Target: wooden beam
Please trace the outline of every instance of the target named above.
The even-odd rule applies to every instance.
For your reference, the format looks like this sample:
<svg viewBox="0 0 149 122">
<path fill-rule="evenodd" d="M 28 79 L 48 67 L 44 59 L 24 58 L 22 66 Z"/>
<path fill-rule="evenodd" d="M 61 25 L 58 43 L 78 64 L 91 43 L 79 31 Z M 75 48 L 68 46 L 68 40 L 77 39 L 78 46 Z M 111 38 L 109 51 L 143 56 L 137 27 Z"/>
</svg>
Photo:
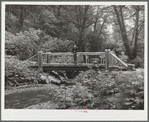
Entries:
<svg viewBox="0 0 149 122">
<path fill-rule="evenodd" d="M 111 66 L 114 66 L 114 59 L 110 54 L 111 60 Z"/>
<path fill-rule="evenodd" d="M 47 55 L 42 55 L 43 61 L 43 63 L 47 63 L 47 56 L 49 55 L 45 54 Z"/>
<path fill-rule="evenodd" d="M 108 70 L 109 66 L 109 61 L 108 52 L 109 52 L 106 48 L 105 50 L 105 69 Z"/>
<path fill-rule="evenodd" d="M 78 55 L 104 55 L 105 52 L 77 52 Z M 59 52 L 57 53 L 51 53 L 51 55 L 64 55 L 62 54 L 69 55 L 73 55 L 73 53 L 71 52 Z M 45 54 L 50 54 L 48 53 L 42 53 Z"/>
<path fill-rule="evenodd" d="M 77 52 L 78 55 L 104 55 L 105 52 Z"/>
<path fill-rule="evenodd" d="M 42 72 L 43 71 L 42 66 L 42 51 L 38 51 L 38 68 L 39 72 Z"/>
<path fill-rule="evenodd" d="M 110 52 L 111 57 L 112 56 L 118 61 L 122 64 L 124 65 L 122 66 L 128 67 L 128 65 L 115 55 L 114 54 Z"/>
<path fill-rule="evenodd" d="M 47 63 L 50 63 L 50 59 L 51 57 L 50 56 L 51 52 L 48 52 L 47 57 Z"/>
<path fill-rule="evenodd" d="M 73 53 L 71 52 L 62 52 L 58 53 L 50 53 L 51 56 L 52 55 L 57 56 L 61 55 L 65 55 L 63 54 L 68 55 L 73 55 Z M 48 52 L 46 53 L 42 53 L 45 54 L 49 54 Z"/>
<path fill-rule="evenodd" d="M 107 69 L 109 69 L 110 59 L 110 49 L 108 49 L 107 52 Z"/>
</svg>

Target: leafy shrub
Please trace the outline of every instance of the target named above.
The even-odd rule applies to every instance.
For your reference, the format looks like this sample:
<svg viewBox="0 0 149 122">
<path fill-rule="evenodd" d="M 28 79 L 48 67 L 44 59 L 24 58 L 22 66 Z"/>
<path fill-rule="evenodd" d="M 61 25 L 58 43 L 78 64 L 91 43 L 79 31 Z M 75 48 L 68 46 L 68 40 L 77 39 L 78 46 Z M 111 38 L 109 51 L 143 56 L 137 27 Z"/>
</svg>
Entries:
<svg viewBox="0 0 149 122">
<path fill-rule="evenodd" d="M 119 76 L 116 77 L 116 83 L 119 84 L 121 90 L 126 97 L 125 96 L 125 100 L 124 105 L 122 105 L 123 108 L 128 109 L 144 109 L 144 81 L 143 83 L 144 79 L 144 71 L 142 69 L 138 69 L 137 72 L 131 73 L 127 72 L 127 74 L 125 75 L 121 75 L 121 77 Z"/>
<path fill-rule="evenodd" d="M 39 35 L 40 34 L 43 32 L 39 30 L 30 29 L 27 31 L 22 32 L 15 34 L 17 35 L 11 34 L 12 33 L 6 31 L 5 35 L 6 39 L 6 47 L 5 45 L 7 52 L 6 50 L 6 54 L 10 55 L 14 54 L 13 55 L 19 56 L 17 57 L 21 60 L 24 60 L 30 57 L 30 56 L 35 54 L 36 50 L 38 50 L 40 46 L 38 41 L 40 40 Z"/>
<path fill-rule="evenodd" d="M 36 53 L 38 53 L 36 52 L 41 49 L 39 48 L 42 46 L 40 46 L 42 42 L 42 40 L 40 40 L 40 37 L 43 37 L 41 36 L 44 32 L 40 30 L 36 30 L 32 28 L 31 28 L 27 31 L 21 32 L 16 34 L 18 44 L 21 45 L 21 48 L 20 48 L 18 53 L 19 57 L 20 60 L 24 60 L 30 57 Z"/>
<path fill-rule="evenodd" d="M 93 99 L 93 95 L 88 91 L 87 87 L 83 86 L 82 87 L 80 83 L 75 84 L 77 85 L 70 86 L 66 88 L 67 87 L 65 87 L 61 89 L 56 90 L 56 94 L 55 92 L 53 100 L 54 102 L 58 102 L 59 106 L 60 109 L 68 107 L 75 108 L 87 108 L 88 105 L 89 107 L 92 97 Z M 65 106 L 62 105 L 66 104 L 65 105 Z"/>
<path fill-rule="evenodd" d="M 5 31 L 5 46 L 6 54 L 11 55 L 17 55 L 18 50 L 16 36 L 15 35 L 7 31 Z"/>
<path fill-rule="evenodd" d="M 33 82 L 37 81 L 35 73 L 36 73 L 33 69 L 29 69 L 28 67 L 29 63 L 27 62 L 23 62 L 19 60 L 14 56 L 9 56 L 8 58 L 8 55 L 6 59 L 5 57 L 5 86 L 18 85 L 21 83 L 35 83 Z"/>
<path fill-rule="evenodd" d="M 55 38 L 50 37 L 52 36 L 47 35 L 41 30 L 36 30 L 32 28 L 31 28 L 27 31 L 22 32 L 15 34 L 17 35 L 11 34 L 12 33 L 6 31 L 5 35 L 6 37 L 6 54 L 11 55 L 17 55 L 20 60 L 24 60 L 27 59 L 38 52 L 40 50 L 42 50 L 44 52 L 64 52 L 71 51 L 71 48 L 72 50 L 74 44 L 73 41 L 66 40 L 62 40 Z"/>
<path fill-rule="evenodd" d="M 42 50 L 45 52 L 71 52 L 72 48 L 73 48 L 74 42 L 69 40 L 63 40 L 56 38 L 49 38 L 49 41 L 45 42 L 42 46 Z"/>
<path fill-rule="evenodd" d="M 14 33 L 19 32 L 19 29 L 18 18 L 15 16 L 10 12 L 6 12 L 5 17 L 5 22 L 6 28 L 5 26 L 6 30 L 7 31 L 8 31 L 14 34 Z"/>
<path fill-rule="evenodd" d="M 78 83 L 79 86 L 75 87 L 75 90 L 73 87 L 73 93 L 67 92 L 71 95 L 68 96 L 74 96 L 73 100 L 73 104 L 75 104 L 75 107 L 79 108 L 94 109 L 144 109 L 144 77 L 144 73 L 142 69 L 140 69 L 135 72 L 129 71 L 124 71 L 120 72 L 114 71 L 110 72 L 89 70 L 85 72 L 80 73 L 74 80 Z M 86 100 L 86 98 L 84 95 L 86 92 L 92 96 L 91 99 L 88 96 Z M 115 96 L 119 94 L 118 98 Z M 82 90 L 80 92 L 80 86 Z"/>
</svg>

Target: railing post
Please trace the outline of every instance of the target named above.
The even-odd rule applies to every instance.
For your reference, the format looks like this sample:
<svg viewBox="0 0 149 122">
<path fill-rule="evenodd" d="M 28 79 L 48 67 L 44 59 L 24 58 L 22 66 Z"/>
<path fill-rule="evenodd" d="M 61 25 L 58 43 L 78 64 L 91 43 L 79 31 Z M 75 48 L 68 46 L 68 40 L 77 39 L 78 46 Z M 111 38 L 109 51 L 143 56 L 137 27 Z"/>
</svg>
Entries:
<svg viewBox="0 0 149 122">
<path fill-rule="evenodd" d="M 89 63 L 89 56 L 87 55 L 85 56 L 86 60 L 86 64 Z"/>
<path fill-rule="evenodd" d="M 128 64 L 128 69 L 129 71 L 133 71 L 134 69 L 134 64 Z"/>
<path fill-rule="evenodd" d="M 108 69 L 111 63 L 110 54 L 110 49 L 108 49 L 107 53 L 108 51 Z"/>
<path fill-rule="evenodd" d="M 42 66 L 42 51 L 38 51 L 38 68 L 39 72 L 42 72 L 43 71 Z"/>
<path fill-rule="evenodd" d="M 105 69 L 107 69 L 107 49 L 105 49 Z"/>
<path fill-rule="evenodd" d="M 51 63 L 50 60 L 51 57 L 50 56 L 51 52 L 48 52 L 47 59 L 47 63 Z"/>
<path fill-rule="evenodd" d="M 109 68 L 109 57 L 110 53 L 109 55 L 110 51 L 111 50 L 105 49 L 105 69 L 108 70 Z"/>
</svg>

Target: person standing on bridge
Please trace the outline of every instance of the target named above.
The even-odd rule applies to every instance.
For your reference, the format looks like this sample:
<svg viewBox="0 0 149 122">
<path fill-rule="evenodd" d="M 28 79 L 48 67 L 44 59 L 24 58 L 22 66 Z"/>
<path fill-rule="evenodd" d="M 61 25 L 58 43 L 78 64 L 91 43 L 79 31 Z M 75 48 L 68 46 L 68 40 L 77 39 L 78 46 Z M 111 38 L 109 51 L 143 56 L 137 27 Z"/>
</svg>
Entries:
<svg viewBox="0 0 149 122">
<path fill-rule="evenodd" d="M 77 46 L 75 44 L 72 50 L 72 51 L 74 54 L 74 62 L 76 66 L 77 63 Z"/>
</svg>

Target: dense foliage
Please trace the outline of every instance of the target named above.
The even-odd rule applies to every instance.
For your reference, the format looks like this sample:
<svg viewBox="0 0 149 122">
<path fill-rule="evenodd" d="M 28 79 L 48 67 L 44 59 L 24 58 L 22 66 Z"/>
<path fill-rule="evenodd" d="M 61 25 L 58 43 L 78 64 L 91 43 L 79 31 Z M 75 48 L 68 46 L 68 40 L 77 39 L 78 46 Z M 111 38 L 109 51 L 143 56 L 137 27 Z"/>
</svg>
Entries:
<svg viewBox="0 0 149 122">
<path fill-rule="evenodd" d="M 76 85 L 65 88 L 65 94 L 60 90 L 59 89 L 55 95 L 56 99 L 55 99 L 59 104 L 60 108 L 64 107 L 64 106 L 60 106 L 65 103 L 65 106 L 66 107 L 69 107 L 71 110 L 72 108 L 79 109 L 144 109 L 144 86 L 143 77 L 144 79 L 143 73 L 143 69 L 142 71 L 141 69 L 136 72 L 130 73 L 132 72 L 126 71 L 128 72 L 118 72 L 114 71 L 110 72 L 103 72 L 98 71 L 98 72 L 91 70 L 82 73 L 77 76 L 74 80 L 76 83 Z"/>
<path fill-rule="evenodd" d="M 22 60 L 26 59 L 31 56 L 35 54 L 39 50 L 54 52 L 63 51 L 61 52 L 71 51 L 72 45 L 76 44 L 78 47 L 78 51 L 104 51 L 105 48 L 109 48 L 111 49 L 116 48 L 120 46 L 127 56 L 132 60 L 138 56 L 142 58 L 144 47 L 144 6 L 106 6 L 98 5 L 100 6 L 92 5 L 84 5 L 80 6 L 76 5 L 72 6 L 56 5 L 11 5 L 7 5 L 6 8 L 5 21 L 6 19 L 6 41 L 6 53 L 12 55 L 16 55 Z M 119 17 L 124 18 L 119 22 Z M 122 31 L 125 29 L 125 32 Z"/>
<path fill-rule="evenodd" d="M 45 34 L 44 31 L 40 30 L 35 30 L 34 28 L 30 28 L 28 31 L 20 32 L 21 33 L 16 33 L 15 35 L 7 31 L 6 32 L 6 40 L 5 44 L 6 52 L 7 55 L 15 55 L 19 58 L 17 59 L 23 60 L 27 59 L 32 56 L 36 54 L 37 54 L 38 51 L 49 52 L 64 52 L 71 51 L 71 50 L 73 47 L 74 43 L 71 41 L 65 40 L 61 40 L 57 38 L 53 38 L 50 36 Z"/>
<path fill-rule="evenodd" d="M 80 74 L 76 76 L 77 77 L 69 82 L 73 82 L 76 84 L 64 86 L 63 84 L 59 86 L 50 84 L 49 83 L 48 88 L 50 88 L 50 93 L 53 93 L 53 98 L 52 98 L 46 102 L 37 104 L 35 105 L 29 106 L 26 108 L 33 109 L 31 108 L 38 109 L 88 109 L 86 110 L 93 109 L 105 110 L 109 109 L 124 110 L 124 109 L 131 110 L 143 110 L 144 108 L 144 76 L 143 72 L 144 73 L 142 69 L 138 69 L 138 70 L 133 72 L 127 71 L 118 72 L 116 71 L 109 72 L 99 71 L 89 70 L 85 72 L 81 72 Z"/>
<path fill-rule="evenodd" d="M 14 56 L 7 56 L 7 58 L 5 58 L 5 88 L 8 88 L 14 86 L 20 86 L 22 84 L 31 84 L 29 83 L 33 84 L 38 82 L 36 81 L 39 80 L 36 75 L 36 70 L 32 69 L 30 69 L 28 68 L 29 62 L 23 62 L 19 60 Z"/>
<path fill-rule="evenodd" d="M 79 51 L 83 52 L 86 51 L 94 52 L 103 51 L 108 48 L 119 53 L 119 58 L 126 62 L 133 63 L 138 67 L 143 67 L 144 65 L 144 6 L 133 6 L 131 5 L 125 6 L 81 5 L 82 6 L 76 5 L 72 6 L 70 5 L 64 6 L 66 5 L 7 5 L 5 15 L 5 55 L 6 53 L 5 62 L 5 86 L 12 86 L 27 83 L 34 83 L 38 81 L 36 70 L 28 69 L 29 63 L 27 59 L 35 55 L 38 51 L 49 52 L 71 52 L 74 45 L 77 45 Z M 71 81 L 76 84 L 67 86 L 63 85 L 57 86 L 57 89 L 52 89 L 54 93 L 54 97 L 51 102 L 57 104 L 57 109 L 67 108 L 72 109 L 140 109 L 144 109 L 144 75 L 143 69 L 137 69 L 137 71 L 131 72 L 128 71 L 124 72 L 114 72 L 88 70 L 87 72 L 82 72 Z"/>
</svg>

